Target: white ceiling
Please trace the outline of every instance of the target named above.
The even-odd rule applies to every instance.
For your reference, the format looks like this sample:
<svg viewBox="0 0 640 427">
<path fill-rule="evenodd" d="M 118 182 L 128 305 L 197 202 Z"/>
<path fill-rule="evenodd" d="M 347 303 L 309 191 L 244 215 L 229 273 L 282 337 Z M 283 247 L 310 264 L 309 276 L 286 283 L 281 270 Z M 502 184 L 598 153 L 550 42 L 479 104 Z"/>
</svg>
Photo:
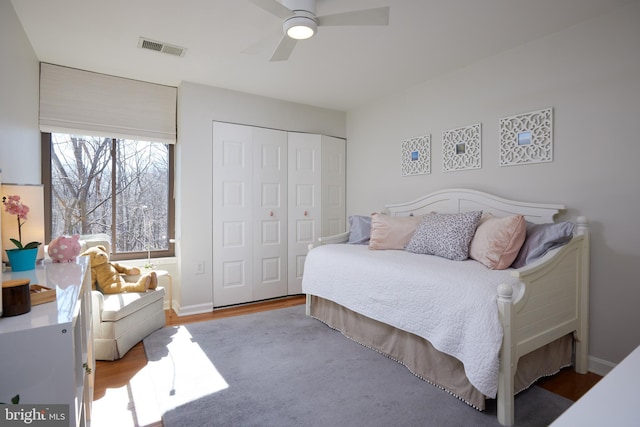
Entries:
<svg viewBox="0 0 640 427">
<path fill-rule="evenodd" d="M 345 27 L 321 27 L 312 39 L 299 42 L 289 60 L 284 62 L 270 62 L 271 48 L 250 56 L 242 51 L 261 39 L 270 38 L 270 46 L 275 47 L 281 34 L 281 21 L 246 0 L 12 0 L 13 6 L 40 61 L 173 86 L 186 81 L 345 111 L 377 98 L 412 86 L 444 73 L 568 27 L 613 9 L 630 0 L 316 0 L 317 15 L 383 6 L 391 6 L 389 26 Z M 140 36 L 188 48 L 183 58 L 136 47 Z"/>
</svg>

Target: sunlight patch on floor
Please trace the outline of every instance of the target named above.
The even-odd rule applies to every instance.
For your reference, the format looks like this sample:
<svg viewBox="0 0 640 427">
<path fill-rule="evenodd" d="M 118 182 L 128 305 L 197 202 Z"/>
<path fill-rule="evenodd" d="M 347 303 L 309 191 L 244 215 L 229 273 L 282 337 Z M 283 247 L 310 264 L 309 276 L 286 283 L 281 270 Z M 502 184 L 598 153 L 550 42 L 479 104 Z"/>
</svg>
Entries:
<svg viewBox="0 0 640 427">
<path fill-rule="evenodd" d="M 132 378 L 129 383 L 121 387 L 107 389 L 104 396 L 100 399 L 93 401 L 91 427 L 141 427 L 159 423 L 161 419 L 153 389 L 153 383 L 145 366 Z"/>
<path fill-rule="evenodd" d="M 188 326 L 180 326 L 171 337 L 171 341 L 167 343 L 167 352 L 157 361 L 150 360 L 145 368 L 150 370 L 152 375 L 158 402 L 162 410 L 168 410 L 228 388 L 228 384 L 191 335 L 188 330 Z"/>
<path fill-rule="evenodd" d="M 162 343 L 154 343 L 161 348 L 159 360 L 149 360 L 147 364 L 133 376 L 129 382 L 121 387 L 106 389 L 104 397 L 93 401 L 91 423 L 91 427 L 141 427 L 160 424 L 162 413 L 187 403 L 228 388 L 228 384 L 188 331 L 188 326 L 175 327 L 175 331 L 166 344 L 166 350 Z"/>
</svg>

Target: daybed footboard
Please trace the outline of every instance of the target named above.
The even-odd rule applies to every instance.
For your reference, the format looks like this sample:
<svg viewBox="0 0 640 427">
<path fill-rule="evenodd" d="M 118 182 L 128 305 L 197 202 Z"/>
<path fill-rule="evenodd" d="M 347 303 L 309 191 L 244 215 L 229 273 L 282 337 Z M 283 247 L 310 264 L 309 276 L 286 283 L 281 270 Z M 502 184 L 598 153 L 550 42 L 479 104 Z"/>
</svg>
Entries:
<svg viewBox="0 0 640 427">
<path fill-rule="evenodd" d="M 578 217 L 576 235 L 568 244 L 546 255 L 536 263 L 512 272 L 524 284 L 520 294 L 514 294 L 511 286 L 501 286 L 498 291 L 498 306 L 504 334 L 501 354 L 500 373 L 498 391 L 498 419 L 501 424 L 509 426 L 514 424 L 514 376 L 518 361 L 521 357 L 571 332 L 575 340 L 575 368 L 578 373 L 586 373 L 588 361 L 588 308 L 589 274 L 589 234 L 586 218 Z"/>
</svg>

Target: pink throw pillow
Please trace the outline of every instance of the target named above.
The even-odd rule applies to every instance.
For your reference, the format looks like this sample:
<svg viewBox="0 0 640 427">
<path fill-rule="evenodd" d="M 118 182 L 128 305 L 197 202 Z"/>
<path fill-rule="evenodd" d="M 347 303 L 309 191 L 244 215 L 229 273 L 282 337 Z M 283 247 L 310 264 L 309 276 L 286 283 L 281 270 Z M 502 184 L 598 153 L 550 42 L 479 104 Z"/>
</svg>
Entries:
<svg viewBox="0 0 640 427">
<path fill-rule="evenodd" d="M 475 234 L 470 244 L 469 253 L 470 258 L 480 262 L 490 269 L 500 270 L 508 268 L 513 262 L 517 256 L 526 238 L 526 221 L 522 215 L 515 215 L 502 218 L 498 218 L 489 213 L 485 213 L 482 217 Z"/>
<path fill-rule="evenodd" d="M 371 231 L 369 245 L 369 249 L 379 250 L 386 249 L 405 249 L 422 218 L 421 216 L 391 216 L 378 213 L 373 213 L 371 217 Z"/>
</svg>

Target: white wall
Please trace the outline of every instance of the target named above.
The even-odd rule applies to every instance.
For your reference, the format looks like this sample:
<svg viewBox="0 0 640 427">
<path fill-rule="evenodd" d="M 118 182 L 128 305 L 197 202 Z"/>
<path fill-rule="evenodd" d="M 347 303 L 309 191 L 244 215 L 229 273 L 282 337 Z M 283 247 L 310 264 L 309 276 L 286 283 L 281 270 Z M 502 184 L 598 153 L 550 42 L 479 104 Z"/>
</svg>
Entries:
<svg viewBox="0 0 640 427">
<path fill-rule="evenodd" d="M 176 250 L 180 264 L 180 286 L 173 291 L 177 310 L 180 315 L 211 311 L 213 304 L 213 278 L 211 268 L 213 251 L 212 238 L 212 121 L 223 121 L 293 131 L 308 132 L 342 137 L 346 136 L 346 113 L 334 111 L 185 82 L 178 88 L 178 126 L 176 198 L 177 213 L 176 222 Z M 195 274 L 198 263 L 204 263 L 204 274 Z"/>
<path fill-rule="evenodd" d="M 505 197 L 529 201 L 562 203 L 569 207 L 564 218 L 573 219 L 579 214 L 588 216 L 592 227 L 592 252 L 590 346 L 593 366 L 601 361 L 616 363 L 640 344 L 640 311 L 635 307 L 640 301 L 640 281 L 634 267 L 640 265 L 640 227 L 637 219 L 640 208 L 640 133 L 636 127 L 640 118 L 640 3 L 634 2 L 611 13 L 448 74 L 396 95 L 348 113 L 347 178 L 347 214 L 367 214 L 382 208 L 384 204 L 406 201 L 435 190 L 448 187 L 468 187 L 488 191 Z M 498 122 L 501 117 L 546 108 L 554 108 L 554 161 L 550 163 L 499 167 Z M 482 122 L 482 169 L 442 173 L 442 131 Z M 426 134 L 432 135 L 432 173 L 428 175 L 400 177 L 400 140 Z"/>
<path fill-rule="evenodd" d="M 0 4 L 0 53 L 2 57 L 0 64 L 0 170 L 2 170 L 2 179 L 3 183 L 41 184 L 40 149 L 40 133 L 38 129 L 39 89 L 39 63 L 10 2 L 2 0 Z"/>
</svg>

